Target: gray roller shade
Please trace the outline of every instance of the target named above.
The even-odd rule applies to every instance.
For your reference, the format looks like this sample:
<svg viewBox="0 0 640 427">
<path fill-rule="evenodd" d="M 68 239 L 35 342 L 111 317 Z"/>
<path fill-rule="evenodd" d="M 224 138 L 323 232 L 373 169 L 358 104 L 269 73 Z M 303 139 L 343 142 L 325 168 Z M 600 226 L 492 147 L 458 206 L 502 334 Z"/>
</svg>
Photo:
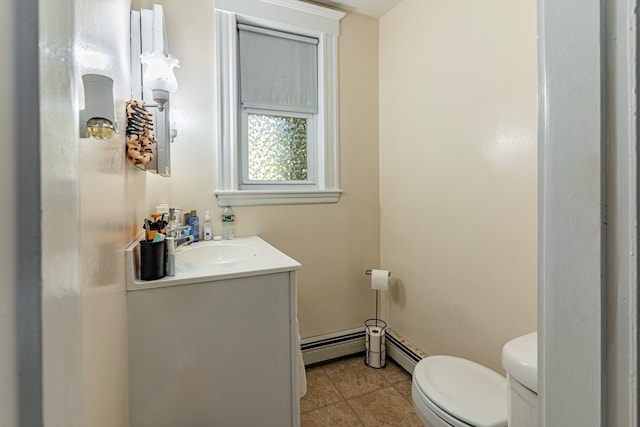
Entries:
<svg viewBox="0 0 640 427">
<path fill-rule="evenodd" d="M 310 113 L 318 113 L 318 76 L 317 39 L 245 25 L 239 24 L 240 90 L 242 108 L 255 108 Z"/>
</svg>

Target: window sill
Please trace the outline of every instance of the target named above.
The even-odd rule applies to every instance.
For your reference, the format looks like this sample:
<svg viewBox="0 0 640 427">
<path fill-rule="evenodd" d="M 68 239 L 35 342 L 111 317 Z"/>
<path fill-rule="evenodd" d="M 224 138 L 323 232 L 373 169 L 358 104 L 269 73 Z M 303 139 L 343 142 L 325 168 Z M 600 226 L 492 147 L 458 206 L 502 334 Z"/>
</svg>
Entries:
<svg viewBox="0 0 640 427">
<path fill-rule="evenodd" d="M 245 206 L 299 204 L 313 204 L 334 203 L 338 202 L 342 190 L 326 190 L 304 191 L 287 190 L 255 191 L 216 191 L 214 194 L 218 197 L 218 206 Z"/>
</svg>

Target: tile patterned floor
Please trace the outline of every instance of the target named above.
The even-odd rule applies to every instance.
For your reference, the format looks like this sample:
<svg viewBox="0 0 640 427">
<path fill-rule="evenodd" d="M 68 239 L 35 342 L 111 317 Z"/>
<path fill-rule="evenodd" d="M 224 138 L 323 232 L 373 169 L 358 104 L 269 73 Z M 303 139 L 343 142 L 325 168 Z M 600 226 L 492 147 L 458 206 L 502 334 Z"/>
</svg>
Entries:
<svg viewBox="0 0 640 427">
<path fill-rule="evenodd" d="M 357 355 L 314 367 L 307 368 L 307 394 L 301 399 L 301 427 L 421 427 L 422 425 L 415 414 L 411 401 L 411 375 L 388 358 L 384 369 L 374 369 L 364 365 L 364 355 Z"/>
</svg>

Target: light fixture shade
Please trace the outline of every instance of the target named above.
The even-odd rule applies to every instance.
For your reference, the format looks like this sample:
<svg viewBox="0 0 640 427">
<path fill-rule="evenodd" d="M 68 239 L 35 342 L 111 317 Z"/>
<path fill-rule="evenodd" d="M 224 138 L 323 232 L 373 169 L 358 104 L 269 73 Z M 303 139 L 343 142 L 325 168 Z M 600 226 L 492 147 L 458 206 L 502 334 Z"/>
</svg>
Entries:
<svg viewBox="0 0 640 427">
<path fill-rule="evenodd" d="M 84 138 L 92 136 L 98 139 L 110 139 L 116 132 L 116 126 L 113 93 L 113 80 L 107 76 L 95 74 L 86 74 L 82 76 L 84 92 L 85 109 L 81 110 L 79 115 L 80 127 L 80 137 Z"/>
<path fill-rule="evenodd" d="M 141 55 L 141 62 L 146 65 L 146 69 L 144 73 L 143 80 L 144 86 L 154 91 L 165 91 L 171 93 L 176 92 L 178 85 L 173 70 L 180 67 L 179 61 L 173 55 L 169 54 L 166 56 L 159 51 L 146 52 Z"/>
</svg>

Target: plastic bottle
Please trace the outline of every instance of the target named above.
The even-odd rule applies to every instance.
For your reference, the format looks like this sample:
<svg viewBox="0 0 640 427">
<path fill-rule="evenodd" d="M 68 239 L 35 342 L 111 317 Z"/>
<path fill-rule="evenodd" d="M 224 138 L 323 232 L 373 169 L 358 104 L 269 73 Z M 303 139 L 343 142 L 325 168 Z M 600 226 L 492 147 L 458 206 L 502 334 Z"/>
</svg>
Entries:
<svg viewBox="0 0 640 427">
<path fill-rule="evenodd" d="M 191 210 L 189 221 L 189 226 L 191 227 L 190 232 L 190 233 L 193 237 L 193 242 L 198 242 L 199 240 L 199 217 L 198 219 L 196 210 Z"/>
<path fill-rule="evenodd" d="M 212 239 L 212 228 L 210 212 L 206 211 L 204 218 L 203 233 L 204 231 L 204 241 L 208 241 Z"/>
<path fill-rule="evenodd" d="M 226 240 L 234 239 L 235 216 L 233 211 L 231 207 L 227 206 L 223 209 L 221 217 L 222 223 L 222 238 Z"/>
<path fill-rule="evenodd" d="M 166 276 L 170 277 L 175 276 L 175 246 L 173 237 L 166 237 L 165 241 L 166 241 L 167 250 L 166 271 Z"/>
</svg>

